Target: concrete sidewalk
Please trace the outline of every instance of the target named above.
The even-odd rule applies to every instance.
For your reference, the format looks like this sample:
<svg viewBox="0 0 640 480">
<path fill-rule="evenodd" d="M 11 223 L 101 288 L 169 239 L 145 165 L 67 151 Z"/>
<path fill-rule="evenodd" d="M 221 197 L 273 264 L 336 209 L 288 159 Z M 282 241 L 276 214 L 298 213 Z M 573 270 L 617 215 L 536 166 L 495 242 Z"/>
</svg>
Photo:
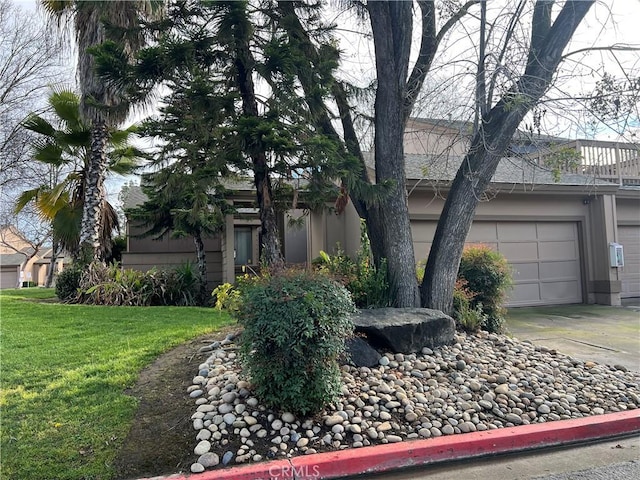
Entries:
<svg viewBox="0 0 640 480">
<path fill-rule="evenodd" d="M 640 371 L 640 307 L 611 307 L 596 305 L 565 305 L 567 306 L 513 308 L 508 311 L 506 327 L 509 334 L 520 340 L 529 340 L 535 344 L 553 349 L 582 361 L 590 361 L 610 365 L 620 365 L 630 370 Z"/>
</svg>

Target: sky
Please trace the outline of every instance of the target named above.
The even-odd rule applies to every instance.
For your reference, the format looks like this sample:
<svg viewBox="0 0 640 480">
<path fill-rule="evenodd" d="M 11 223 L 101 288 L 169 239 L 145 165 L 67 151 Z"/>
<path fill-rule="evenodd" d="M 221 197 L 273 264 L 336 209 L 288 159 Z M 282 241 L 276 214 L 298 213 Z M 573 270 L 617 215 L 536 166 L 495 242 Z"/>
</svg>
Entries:
<svg viewBox="0 0 640 480">
<path fill-rule="evenodd" d="M 475 62 L 478 55 L 477 6 L 470 15 L 442 42 L 431 72 L 426 81 L 424 91 L 435 90 L 439 95 L 428 97 L 428 104 L 421 111 L 421 104 L 413 111 L 414 115 L 442 117 L 453 112 L 454 118 L 469 117 L 469 110 L 463 106 L 452 108 L 452 104 L 469 97 L 473 90 L 469 73 L 475 73 L 475 65 L 471 65 L 469 61 Z M 640 35 L 637 30 L 640 17 L 640 0 L 597 1 L 578 28 L 571 41 L 568 51 L 572 51 L 616 45 L 634 45 L 640 49 Z M 560 68 L 557 85 L 549 91 L 549 97 L 578 96 L 590 92 L 603 71 L 620 78 L 624 74 L 622 68 L 640 77 L 640 52 L 627 51 L 621 52 L 591 51 L 571 56 Z M 344 70 L 350 72 L 345 76 L 363 86 L 375 78 L 375 66 L 372 60 L 374 47 L 360 36 L 353 33 L 348 25 L 354 25 L 349 13 L 336 13 L 334 17 L 340 26 L 347 25 L 341 35 L 345 51 Z M 572 137 L 594 136 L 601 139 L 615 139 L 619 133 L 601 127 L 598 133 L 584 127 L 584 119 L 566 103 L 554 105 L 556 112 L 555 117 L 551 111 L 551 103 L 547 117 L 547 133 Z M 488 0 L 488 18 L 494 18 L 506 4 L 512 9 L 517 0 Z M 520 32 L 528 37 L 529 19 L 525 17 L 526 21 L 520 22 Z M 419 46 L 419 33 L 417 25 L 414 29 L 414 45 Z M 489 49 L 490 54 L 497 55 L 498 51 Z M 440 108 L 433 107 L 440 102 Z M 521 71 L 512 72 L 515 76 Z"/>
<path fill-rule="evenodd" d="M 589 12 L 572 39 L 570 49 L 576 50 L 591 47 L 599 47 L 617 44 L 634 44 L 640 48 L 640 35 L 638 31 L 638 19 L 640 19 L 640 0 L 598 0 Z M 353 80 L 368 81 L 374 79 L 373 46 L 361 37 L 350 33 L 351 30 L 362 30 L 370 27 L 357 27 L 350 13 L 340 13 L 337 6 L 332 19 L 343 29 L 339 35 L 342 40 L 341 46 L 345 53 L 342 68 L 346 77 Z M 640 52 L 617 52 L 615 57 L 606 52 L 593 52 L 575 56 L 570 59 L 591 65 L 595 69 L 600 69 L 603 64 L 605 70 L 616 75 L 621 75 L 620 65 L 631 70 L 635 69 L 637 76 L 640 69 Z M 470 46 L 469 42 L 452 39 L 443 44 L 438 56 L 443 64 L 461 56 Z M 562 85 L 569 93 L 577 94 L 594 84 L 595 77 L 585 76 L 576 78 Z M 41 14 L 37 6 L 38 0 L 10 0 L 22 7 Z M 500 8 L 505 4 L 511 6 L 516 5 L 516 0 L 487 0 L 489 11 Z M 474 29 L 477 21 L 469 17 L 468 25 L 455 31 L 455 37 L 464 39 L 465 33 Z M 454 70 L 439 69 L 435 70 L 439 80 Z M 568 61 L 564 66 L 569 76 L 576 71 Z M 416 51 L 419 44 L 418 28 L 414 27 Z M 579 134 L 579 128 L 572 133 Z M 472 42 L 477 43 L 475 36 Z"/>
<path fill-rule="evenodd" d="M 572 39 L 570 50 L 607 46 L 618 44 L 634 44 L 640 47 L 640 35 L 638 31 L 638 22 L 640 18 L 640 0 L 601 0 L 592 8 Z M 363 84 L 374 79 L 373 46 L 361 37 L 353 34 L 351 30 L 364 29 L 356 25 L 350 14 L 337 12 L 334 18 L 341 28 L 340 35 L 345 56 L 342 64 L 343 75 L 353 80 L 360 80 Z M 467 25 L 462 25 L 443 46 L 441 66 L 434 70 L 438 79 L 461 74 L 462 63 L 456 63 L 470 48 L 474 48 L 475 38 L 471 32 L 472 43 L 465 41 L 466 34 L 474 29 L 477 21 L 470 17 Z M 640 75 L 640 52 L 619 52 L 614 56 L 602 50 L 578 55 L 570 59 L 590 66 L 597 71 L 604 70 L 617 76 L 621 75 L 621 67 L 635 71 L 636 76 Z M 586 75 L 578 75 L 578 69 L 568 61 L 562 74 L 563 81 L 560 89 L 549 93 L 554 95 L 569 94 L 576 95 L 589 90 L 598 76 Z M 588 132 L 579 125 L 581 120 L 575 115 L 550 114 L 547 119 L 547 133 L 572 137 L 584 137 L 595 132 Z M 460 85 L 453 84 L 449 90 L 440 93 L 443 105 L 441 111 L 452 111 L 447 103 L 458 97 Z M 37 14 L 41 13 L 36 7 L 36 0 L 12 0 L 23 8 Z M 515 0 L 489 0 L 488 9 L 497 9 L 506 4 L 511 6 L 515 4 Z M 595 136 L 602 139 L 615 139 L 619 133 L 602 128 Z M 109 183 L 110 196 L 113 201 L 124 180 Z M 426 85 L 427 89 L 436 87 L 439 81 L 427 80 Z M 73 70 L 73 64 L 69 63 L 70 77 Z M 431 99 L 427 103 L 431 106 L 435 102 Z M 453 66 L 447 65 L 449 61 Z"/>
</svg>

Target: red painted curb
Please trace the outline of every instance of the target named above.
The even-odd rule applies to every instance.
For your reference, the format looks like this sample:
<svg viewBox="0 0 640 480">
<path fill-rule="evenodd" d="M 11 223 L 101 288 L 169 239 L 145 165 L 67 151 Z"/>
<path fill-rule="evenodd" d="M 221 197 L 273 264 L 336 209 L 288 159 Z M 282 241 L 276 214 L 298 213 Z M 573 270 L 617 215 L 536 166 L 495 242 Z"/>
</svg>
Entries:
<svg viewBox="0 0 640 480">
<path fill-rule="evenodd" d="M 562 445 L 640 432 L 640 409 L 611 414 L 514 427 L 405 442 L 326 453 L 310 456 L 297 457 L 290 459 L 295 471 L 310 472 L 318 471 L 320 475 L 295 478 L 328 479 L 367 473 L 376 473 L 414 466 L 431 464 L 444 461 L 459 460 L 487 455 L 522 451 L 537 448 Z"/>
<path fill-rule="evenodd" d="M 286 479 L 307 480 L 331 479 L 354 475 L 379 473 L 403 468 L 505 453 L 590 441 L 628 434 L 640 433 L 640 409 L 616 413 L 492 430 L 403 442 L 295 457 L 288 460 L 279 460 L 220 470 L 210 470 L 200 474 L 178 475 L 140 480 L 282 480 Z"/>
</svg>

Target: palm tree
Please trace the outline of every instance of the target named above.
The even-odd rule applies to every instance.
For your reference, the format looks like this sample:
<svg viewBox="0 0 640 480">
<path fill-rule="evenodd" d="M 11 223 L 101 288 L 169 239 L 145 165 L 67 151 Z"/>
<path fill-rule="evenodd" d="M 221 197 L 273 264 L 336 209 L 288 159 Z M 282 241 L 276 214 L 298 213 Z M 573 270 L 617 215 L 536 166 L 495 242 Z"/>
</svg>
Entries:
<svg viewBox="0 0 640 480">
<path fill-rule="evenodd" d="M 15 210 L 19 211 L 32 202 L 41 216 L 52 224 L 53 236 L 52 266 L 62 249 L 71 253 L 74 258 L 78 257 L 80 250 L 80 231 L 91 152 L 91 131 L 80 116 L 80 98 L 68 89 L 51 93 L 49 103 L 57 118 L 57 127 L 38 114 L 30 114 L 23 123 L 23 127 L 39 135 L 33 144 L 33 158 L 37 161 L 49 166 L 50 176 L 48 183 L 22 193 L 16 203 Z M 131 173 L 137 165 L 137 159 L 143 154 L 128 144 L 134 130 L 130 128 L 126 130 L 108 131 L 107 168 L 109 172 L 121 174 Z M 99 242 L 100 248 L 98 253 L 102 259 L 111 249 L 111 236 L 113 231 L 118 228 L 117 212 L 106 199 L 106 195 L 102 192 L 99 213 L 100 219 Z"/>
<path fill-rule="evenodd" d="M 42 5 L 51 18 L 57 20 L 58 26 L 65 30 L 73 22 L 74 31 L 78 52 L 78 76 L 80 92 L 80 115 L 90 130 L 90 159 L 85 175 L 83 209 L 79 242 L 88 259 L 99 259 L 101 223 L 107 219 L 100 218 L 101 205 L 104 200 L 104 182 L 108 165 L 107 149 L 110 129 L 119 125 L 125 120 L 129 110 L 129 104 L 118 94 L 118 90 L 113 84 L 109 84 L 96 75 L 91 48 L 101 44 L 106 40 L 116 41 L 123 46 L 126 53 L 131 55 L 144 45 L 145 39 L 140 23 L 140 18 L 149 17 L 158 13 L 163 2 L 156 0 L 134 0 L 94 1 L 72 0 L 41 0 Z"/>
</svg>

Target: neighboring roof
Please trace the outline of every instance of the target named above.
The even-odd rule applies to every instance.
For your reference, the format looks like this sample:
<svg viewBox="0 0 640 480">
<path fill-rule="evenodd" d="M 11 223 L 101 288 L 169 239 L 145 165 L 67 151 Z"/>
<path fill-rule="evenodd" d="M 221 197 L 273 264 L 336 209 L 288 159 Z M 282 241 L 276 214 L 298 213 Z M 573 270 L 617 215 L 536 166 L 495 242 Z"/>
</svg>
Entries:
<svg viewBox="0 0 640 480">
<path fill-rule="evenodd" d="M 33 264 L 42 265 L 47 265 L 51 263 L 52 249 L 48 248 Z M 57 261 L 63 260 L 63 264 L 68 264 L 72 263 L 72 259 L 66 250 L 57 256 Z"/>
<path fill-rule="evenodd" d="M 131 185 L 126 187 L 126 191 L 124 192 L 122 200 L 123 202 L 123 208 L 125 210 L 137 207 L 143 204 L 147 200 L 147 196 L 143 193 L 141 187 L 136 185 Z"/>
<path fill-rule="evenodd" d="M 473 128 L 473 122 L 469 121 L 414 117 L 409 119 L 414 123 L 452 129 L 466 135 L 471 135 Z M 513 137 L 513 141 L 518 143 L 535 144 L 565 143 L 570 141 L 570 139 L 538 133 L 532 131 L 522 130 L 518 129 Z"/>
<path fill-rule="evenodd" d="M 501 160 L 492 179 L 492 184 L 522 185 L 546 185 L 589 188 L 597 187 L 617 189 L 618 184 L 581 174 L 561 173 L 560 177 L 557 182 L 552 171 L 522 158 L 514 157 L 508 157 Z M 451 182 L 455 177 L 464 157 L 433 155 L 405 154 L 405 168 L 407 180 L 426 181 L 439 184 Z M 364 154 L 366 163 L 369 168 L 374 169 L 374 158 L 370 151 Z"/>
<path fill-rule="evenodd" d="M 134 186 L 128 186 L 123 198 L 123 207 L 125 211 L 129 209 L 137 207 L 143 204 L 147 200 L 147 196 L 143 192 L 141 186 L 136 185 Z M 239 179 L 235 181 L 224 181 L 224 188 L 233 192 L 249 192 L 253 193 L 255 191 L 255 187 L 252 181 Z"/>
<path fill-rule="evenodd" d="M 562 173 L 557 181 L 550 170 L 523 159 L 515 157 L 501 159 L 491 183 L 498 184 L 512 184 L 582 186 L 586 187 L 601 186 L 618 187 L 616 184 L 590 176 L 578 174 Z M 448 182 L 453 180 L 463 160 L 463 157 L 447 157 L 409 154 L 405 156 L 407 179 L 418 180 L 424 179 L 442 182 Z"/>
<path fill-rule="evenodd" d="M 0 254 L 0 266 L 21 266 L 26 258 L 23 254 L 16 253 L 14 254 Z"/>
<path fill-rule="evenodd" d="M 234 196 L 233 200 L 237 202 L 245 202 L 250 199 L 252 202 L 255 198 L 255 186 L 253 180 L 249 178 L 239 178 L 235 180 L 226 179 L 223 184 L 224 188 L 232 193 Z M 147 200 L 147 196 L 143 192 L 141 186 L 128 186 L 123 199 L 123 207 L 125 211 L 129 209 L 137 207 L 141 205 Z M 290 185 L 295 185 L 295 188 L 299 188 L 308 184 L 307 180 L 301 178 L 287 181 Z"/>
</svg>

